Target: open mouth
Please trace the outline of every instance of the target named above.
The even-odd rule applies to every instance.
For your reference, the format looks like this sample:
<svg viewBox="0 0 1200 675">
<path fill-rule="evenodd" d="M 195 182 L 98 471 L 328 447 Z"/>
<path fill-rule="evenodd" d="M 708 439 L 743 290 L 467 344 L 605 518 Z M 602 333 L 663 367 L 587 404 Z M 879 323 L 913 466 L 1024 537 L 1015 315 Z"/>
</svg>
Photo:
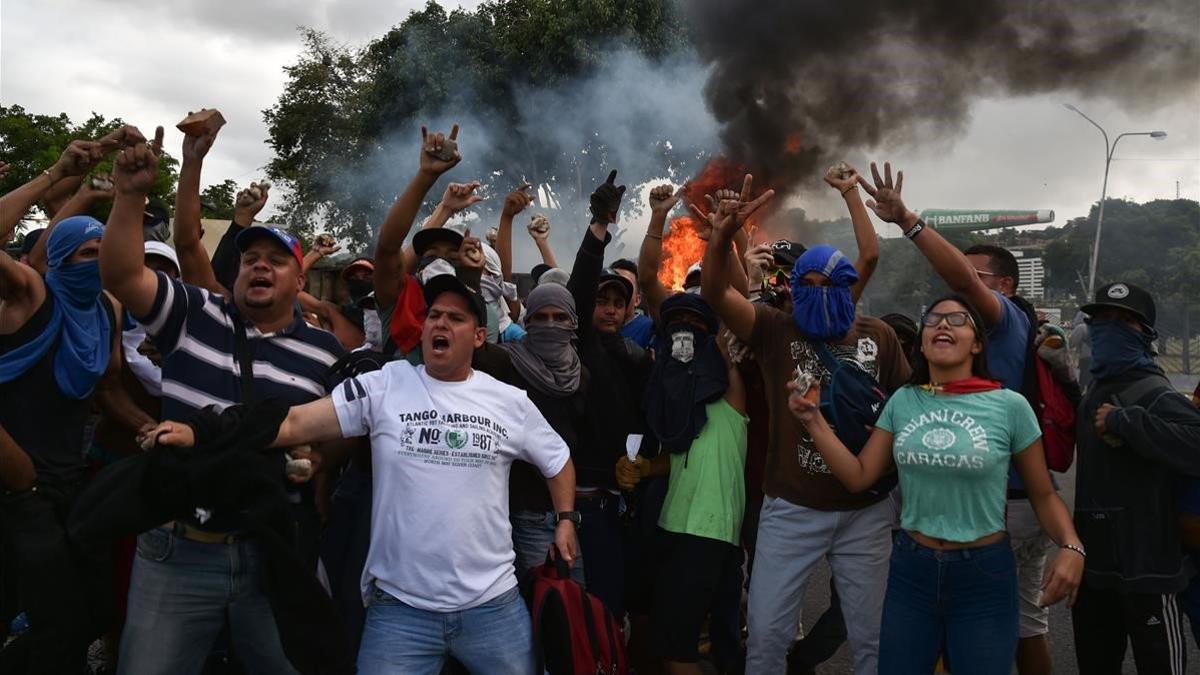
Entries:
<svg viewBox="0 0 1200 675">
<path fill-rule="evenodd" d="M 439 354 L 447 352 L 450 347 L 450 342 L 448 338 L 441 335 L 437 335 L 432 338 L 431 345 L 434 353 Z"/>
<path fill-rule="evenodd" d="M 935 345 L 942 345 L 951 346 L 955 344 L 956 342 L 953 336 L 947 333 L 939 333 L 933 337 L 932 342 Z"/>
<path fill-rule="evenodd" d="M 252 278 L 249 284 L 249 288 L 270 288 L 274 285 L 268 279 L 261 277 Z"/>
</svg>

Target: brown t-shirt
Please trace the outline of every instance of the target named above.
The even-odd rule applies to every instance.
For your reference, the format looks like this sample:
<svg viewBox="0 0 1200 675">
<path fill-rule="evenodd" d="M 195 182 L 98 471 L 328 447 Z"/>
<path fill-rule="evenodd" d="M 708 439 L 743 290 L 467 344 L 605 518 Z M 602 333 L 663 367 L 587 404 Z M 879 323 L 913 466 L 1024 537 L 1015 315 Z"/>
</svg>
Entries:
<svg viewBox="0 0 1200 675">
<path fill-rule="evenodd" d="M 787 383 L 795 377 L 797 365 L 803 371 L 821 375 L 823 385 L 828 385 L 828 375 L 812 347 L 800 333 L 791 316 L 770 306 L 755 304 L 756 317 L 750 344 L 763 376 L 769 410 L 769 440 L 764 487 L 765 494 L 807 507 L 820 510 L 850 510 L 865 507 L 884 498 L 867 492 L 851 493 L 832 474 L 803 426 L 789 411 Z M 880 320 L 859 315 L 848 335 L 840 341 L 828 345 L 835 358 L 858 365 L 876 378 L 889 395 L 905 383 L 910 375 L 910 367 L 892 328 Z"/>
</svg>

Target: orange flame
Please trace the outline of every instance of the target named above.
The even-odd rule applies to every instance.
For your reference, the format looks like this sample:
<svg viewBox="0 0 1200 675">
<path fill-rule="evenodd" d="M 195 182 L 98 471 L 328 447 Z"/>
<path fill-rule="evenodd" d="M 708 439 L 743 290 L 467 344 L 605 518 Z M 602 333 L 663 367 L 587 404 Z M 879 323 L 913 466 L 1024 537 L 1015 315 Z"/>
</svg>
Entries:
<svg viewBox="0 0 1200 675">
<path fill-rule="evenodd" d="M 785 143 L 785 152 L 788 154 L 795 155 L 800 153 L 802 149 L 802 135 L 798 132 L 793 132 L 787 136 Z"/>
<path fill-rule="evenodd" d="M 685 216 L 672 219 L 669 232 L 663 237 L 662 244 L 663 255 L 658 273 L 659 279 L 669 290 L 682 290 L 688 268 L 702 259 L 707 243 L 698 236 L 698 221 L 694 217 Z"/>
</svg>

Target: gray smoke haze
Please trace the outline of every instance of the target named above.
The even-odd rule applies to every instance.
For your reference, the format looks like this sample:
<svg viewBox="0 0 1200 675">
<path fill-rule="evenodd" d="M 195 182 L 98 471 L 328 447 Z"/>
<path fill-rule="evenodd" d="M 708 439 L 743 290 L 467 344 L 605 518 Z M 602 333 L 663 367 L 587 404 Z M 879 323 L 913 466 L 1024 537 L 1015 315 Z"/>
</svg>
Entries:
<svg viewBox="0 0 1200 675">
<path fill-rule="evenodd" d="M 613 167 L 619 170 L 618 182 L 629 185 L 610 255 L 636 257 L 642 231 L 636 226 L 646 198 L 634 187 L 653 178 L 684 182 L 720 146 L 717 125 L 705 106 L 701 86 L 708 71 L 691 52 L 652 62 L 631 49 L 615 50 L 587 77 L 548 88 L 529 84 L 517 88 L 517 125 L 479 114 L 477 108 L 466 103 L 416 116 L 420 120 L 385 137 L 367 156 L 336 168 L 329 177 L 331 191 L 351 196 L 370 195 L 373 216 L 369 222 L 374 238 L 387 208 L 415 171 L 422 122 L 432 131 L 448 132 L 454 122 L 460 125 L 459 147 L 464 159 L 432 189 L 414 231 L 436 203 L 448 182 L 482 181 L 487 199 L 470 210 L 455 227 L 467 226 L 481 238 L 488 228 L 496 225 L 505 195 L 526 179 L 538 188 L 538 200 L 514 221 L 514 270 L 525 271 L 541 260 L 525 228 L 533 213 L 546 213 L 552 222 L 551 244 L 561 265 L 569 266 L 588 222 L 587 197 Z M 557 173 L 535 159 L 549 155 L 568 158 Z"/>
<path fill-rule="evenodd" d="M 1178 94 L 1181 82 L 1193 82 L 1200 58 L 1200 4 L 1194 0 L 1166 0 L 1132 3 L 1100 3 L 1082 0 L 905 0 L 862 0 L 852 3 L 832 3 L 815 0 L 696 0 L 685 5 L 692 26 L 696 51 L 712 70 L 705 86 L 705 99 L 721 127 L 720 136 L 725 154 L 747 166 L 764 183 L 784 192 L 843 156 L 849 150 L 954 137 L 964 128 L 971 104 L 980 98 L 1062 91 L 1110 98 L 1129 108 L 1149 108 Z"/>
</svg>

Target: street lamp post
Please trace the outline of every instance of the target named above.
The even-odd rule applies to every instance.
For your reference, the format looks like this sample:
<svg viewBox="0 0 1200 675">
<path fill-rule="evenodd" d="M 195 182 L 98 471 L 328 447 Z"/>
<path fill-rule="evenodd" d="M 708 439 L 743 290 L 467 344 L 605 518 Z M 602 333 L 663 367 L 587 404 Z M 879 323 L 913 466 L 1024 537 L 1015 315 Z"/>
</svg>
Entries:
<svg viewBox="0 0 1200 675">
<path fill-rule="evenodd" d="M 1078 114 L 1098 129 L 1104 137 L 1106 159 L 1104 176 L 1097 220 L 1097 225 L 1090 262 L 1086 301 L 1090 301 L 1094 296 L 1096 275 L 1106 197 L 1107 182 L 1110 166 L 1116 146 L 1120 139 L 1126 136 L 1148 136 L 1161 140 L 1167 136 L 1166 132 L 1160 130 L 1144 132 L 1126 132 L 1117 136 L 1110 145 L 1108 135 L 1102 127 L 1072 104 L 1063 104 L 1066 108 Z"/>
</svg>

